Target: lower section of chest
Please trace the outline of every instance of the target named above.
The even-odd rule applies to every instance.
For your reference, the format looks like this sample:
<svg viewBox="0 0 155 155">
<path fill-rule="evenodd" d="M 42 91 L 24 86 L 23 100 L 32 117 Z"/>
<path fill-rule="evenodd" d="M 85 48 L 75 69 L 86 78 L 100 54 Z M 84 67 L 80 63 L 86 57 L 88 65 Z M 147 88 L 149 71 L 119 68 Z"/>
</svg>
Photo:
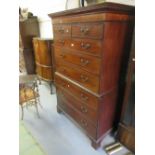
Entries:
<svg viewBox="0 0 155 155">
<path fill-rule="evenodd" d="M 94 145 L 95 142 L 95 146 L 93 145 L 94 147 L 99 146 L 100 141 L 101 141 L 106 134 L 110 132 L 113 126 L 113 122 L 115 117 L 115 113 L 116 105 L 117 94 L 115 90 L 101 97 L 97 97 L 94 95 L 81 88 L 70 83 L 69 82 L 65 89 L 64 85 L 56 84 L 57 96 L 57 108 L 58 112 L 62 112 L 70 118 L 86 133 L 91 140 Z M 72 91 L 68 90 L 72 88 Z M 73 87 L 74 87 L 76 88 L 74 90 Z"/>
</svg>

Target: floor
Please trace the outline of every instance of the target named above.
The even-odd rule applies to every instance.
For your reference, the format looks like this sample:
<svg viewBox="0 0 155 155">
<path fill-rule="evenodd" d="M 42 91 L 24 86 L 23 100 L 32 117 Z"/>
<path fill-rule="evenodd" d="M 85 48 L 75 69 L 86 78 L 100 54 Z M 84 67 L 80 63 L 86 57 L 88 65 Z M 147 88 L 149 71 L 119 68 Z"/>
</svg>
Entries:
<svg viewBox="0 0 155 155">
<path fill-rule="evenodd" d="M 114 138 L 109 135 L 107 135 L 103 141 L 102 140 L 101 147 L 97 150 L 96 150 L 91 147 L 91 143 L 88 137 L 71 121 L 65 116 L 62 114 L 58 114 L 56 110 L 56 104 L 57 102 L 55 93 L 51 95 L 50 93 L 50 89 L 48 84 L 44 82 L 41 83 L 43 84 L 39 86 L 40 98 L 43 108 L 39 107 L 40 118 L 38 118 L 34 107 L 29 107 L 27 110 L 25 107 L 24 119 L 23 121 L 24 123 L 31 133 L 42 147 L 47 154 L 48 155 L 106 155 L 105 151 L 103 150 L 103 146 L 104 146 L 113 142 L 114 142 Z M 123 155 L 127 152 L 128 152 L 124 147 L 122 150 L 114 154 L 117 155 Z M 21 110 L 20 113 L 21 115 Z"/>
<path fill-rule="evenodd" d="M 40 145 L 25 126 L 25 124 L 21 121 L 20 120 L 19 127 L 20 136 L 19 139 L 19 145 L 20 143 L 19 148 L 20 148 L 19 151 L 19 155 L 45 155 L 44 151 Z"/>
</svg>

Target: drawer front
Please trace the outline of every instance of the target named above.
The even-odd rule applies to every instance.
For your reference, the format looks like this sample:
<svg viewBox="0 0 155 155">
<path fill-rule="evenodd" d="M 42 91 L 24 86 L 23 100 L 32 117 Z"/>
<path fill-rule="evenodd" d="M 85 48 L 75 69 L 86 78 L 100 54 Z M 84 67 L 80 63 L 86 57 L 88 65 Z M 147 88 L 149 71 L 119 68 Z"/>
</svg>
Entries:
<svg viewBox="0 0 155 155">
<path fill-rule="evenodd" d="M 97 23 L 92 23 L 90 24 L 73 24 L 72 27 L 72 37 L 78 37 L 87 38 L 98 39 L 102 39 L 103 35 L 103 24 Z"/>
<path fill-rule="evenodd" d="M 56 61 L 59 61 L 59 59 L 67 62 L 73 63 L 73 64 L 81 66 L 81 68 L 91 73 L 98 74 L 100 73 L 100 69 L 101 59 L 99 58 L 95 58 L 95 57 L 82 54 L 76 53 L 78 54 L 75 54 L 72 52 L 66 49 L 57 48 L 56 47 L 54 51 L 55 53 Z"/>
<path fill-rule="evenodd" d="M 63 110 L 73 119 L 77 122 L 80 126 L 81 127 L 87 132 L 89 136 L 94 138 L 95 140 L 96 138 L 96 134 L 97 130 L 95 126 L 92 124 L 91 124 L 89 120 L 88 120 L 84 117 L 77 111 L 70 106 L 69 105 L 65 100 L 62 99 L 64 98 L 60 98 L 62 97 L 58 95 L 57 97 L 58 103 L 58 105 L 57 106 L 61 108 Z"/>
<path fill-rule="evenodd" d="M 62 62 L 64 61 L 59 61 L 59 65 L 56 61 L 56 71 L 79 83 L 80 84 L 85 87 L 96 93 L 98 93 L 99 87 L 99 77 L 96 76 L 81 69 L 76 67 L 77 66 L 72 66 L 69 64 Z"/>
<path fill-rule="evenodd" d="M 100 41 L 88 39 L 70 39 L 65 38 L 61 37 L 63 38 L 55 38 L 54 43 L 54 47 L 55 47 L 54 49 L 58 48 L 56 47 L 61 47 L 63 50 L 64 48 L 66 49 L 73 50 L 71 51 L 77 53 L 82 52 L 89 55 L 98 56 L 100 57 L 101 55 L 102 46 L 102 42 Z"/>
<path fill-rule="evenodd" d="M 98 109 L 98 98 L 95 96 L 87 92 L 81 88 L 66 80 L 62 78 L 56 74 L 55 75 L 55 81 L 57 85 L 60 85 L 58 86 L 64 89 L 64 90 L 70 93 L 77 98 L 83 103 L 85 104 L 96 111 L 97 113 Z"/>
<path fill-rule="evenodd" d="M 53 28 L 54 33 L 54 37 L 60 36 L 60 37 L 64 36 L 69 37 L 71 36 L 71 25 L 66 25 L 61 24 L 57 25 L 54 25 Z"/>
<path fill-rule="evenodd" d="M 82 115 L 92 122 L 92 125 L 93 123 L 96 127 L 97 123 L 97 112 L 94 110 L 93 110 L 86 105 L 81 102 L 80 102 L 75 98 L 70 95 L 68 95 L 70 94 L 65 92 L 67 91 L 65 91 L 58 86 L 57 87 L 57 92 L 62 99 L 63 97 L 63 101 L 64 100 L 71 106 L 75 109 L 79 111 Z"/>
<path fill-rule="evenodd" d="M 53 46 L 54 44 L 54 49 L 58 48 L 56 47 L 61 47 L 62 49 L 65 48 L 70 48 L 71 43 L 71 39 L 61 38 L 55 38 L 54 42 Z"/>
<path fill-rule="evenodd" d="M 71 40 L 70 49 L 84 52 L 88 54 L 97 56 L 101 56 L 102 42 L 100 41 L 88 39 L 73 39 Z"/>
</svg>

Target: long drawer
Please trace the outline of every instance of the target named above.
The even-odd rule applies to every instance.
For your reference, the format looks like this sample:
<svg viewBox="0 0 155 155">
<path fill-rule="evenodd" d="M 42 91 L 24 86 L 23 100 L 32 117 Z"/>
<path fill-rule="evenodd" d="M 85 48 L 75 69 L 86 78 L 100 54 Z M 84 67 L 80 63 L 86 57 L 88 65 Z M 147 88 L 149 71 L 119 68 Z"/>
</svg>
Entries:
<svg viewBox="0 0 155 155">
<path fill-rule="evenodd" d="M 81 114 L 89 120 L 95 125 L 97 125 L 97 120 L 98 114 L 97 116 L 97 111 L 94 110 L 90 108 L 85 104 L 82 104 L 84 103 L 78 101 L 77 99 L 73 97 L 68 93 L 66 92 L 58 86 L 57 87 L 57 92 L 59 95 L 60 96 L 70 105 L 74 108 L 78 110 Z"/>
<path fill-rule="evenodd" d="M 97 97 L 93 95 L 81 88 L 61 77 L 56 73 L 55 76 L 55 81 L 57 85 L 60 85 L 58 86 L 64 89 L 64 90 L 70 93 L 77 98 L 83 103 L 85 104 L 96 111 L 98 110 L 98 97 Z"/>
<path fill-rule="evenodd" d="M 63 60 L 67 62 L 73 63 L 73 64 L 81 66 L 83 69 L 91 73 L 97 74 L 101 73 L 100 72 L 101 59 L 100 58 L 96 58 L 92 56 L 82 54 L 78 53 L 76 53 L 76 54 L 68 49 L 64 49 L 66 50 L 59 48 L 55 48 L 54 52 L 56 59 L 56 61 Z"/>
<path fill-rule="evenodd" d="M 58 105 L 57 105 L 59 109 L 59 107 L 64 111 L 73 119 L 77 122 L 80 126 L 81 127 L 87 132 L 89 136 L 95 139 L 96 139 L 97 135 L 97 131 L 96 127 L 92 124 L 91 124 L 89 120 L 88 120 L 84 117 L 77 111 L 67 104 L 67 103 L 65 100 L 64 101 L 62 97 L 58 95 L 57 97 L 58 101 Z"/>
<path fill-rule="evenodd" d="M 59 61 L 59 63 L 56 62 L 56 71 L 60 73 L 77 82 L 87 88 L 96 93 L 98 93 L 99 89 L 99 77 L 91 74 L 92 73 L 89 73 L 71 64 L 66 63 L 63 61 Z"/>
<path fill-rule="evenodd" d="M 101 56 L 102 46 L 102 41 L 100 41 L 89 39 L 74 39 L 76 38 L 69 39 L 69 38 L 67 39 L 63 37 L 55 37 L 54 44 L 55 48 L 54 49 L 58 48 L 57 47 L 57 46 L 63 48 L 61 49 L 66 48 L 72 50 L 77 53 L 80 52 L 84 52 L 86 54 L 97 56 Z"/>
</svg>

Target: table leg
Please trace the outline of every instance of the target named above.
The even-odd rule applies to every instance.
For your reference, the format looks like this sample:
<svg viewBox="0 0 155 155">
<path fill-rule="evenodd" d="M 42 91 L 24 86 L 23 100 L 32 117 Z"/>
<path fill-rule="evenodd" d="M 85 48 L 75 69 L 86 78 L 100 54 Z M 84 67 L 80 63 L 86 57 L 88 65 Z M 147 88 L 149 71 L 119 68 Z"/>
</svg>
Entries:
<svg viewBox="0 0 155 155">
<path fill-rule="evenodd" d="M 43 107 L 40 102 L 40 97 L 37 98 L 38 102 L 38 103 L 43 110 Z"/>
<path fill-rule="evenodd" d="M 52 95 L 53 93 L 53 82 L 51 80 L 50 85 L 50 91 Z"/>
</svg>

